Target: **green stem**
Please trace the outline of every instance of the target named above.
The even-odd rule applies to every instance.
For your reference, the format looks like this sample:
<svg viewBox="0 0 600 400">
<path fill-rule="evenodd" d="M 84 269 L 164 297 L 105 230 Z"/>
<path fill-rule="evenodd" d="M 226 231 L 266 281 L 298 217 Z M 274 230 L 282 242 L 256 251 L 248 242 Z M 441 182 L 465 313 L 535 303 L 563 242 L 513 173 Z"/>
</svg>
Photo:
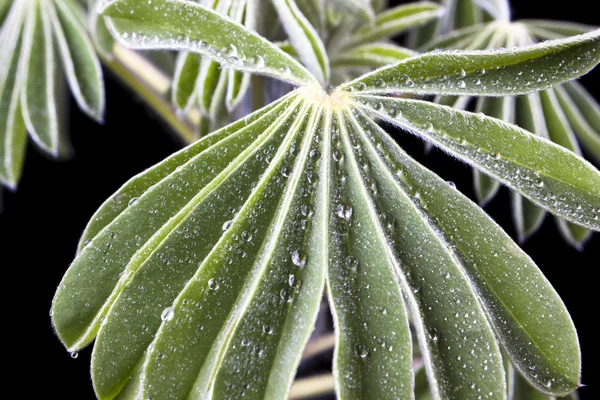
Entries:
<svg viewBox="0 0 600 400">
<path fill-rule="evenodd" d="M 154 110 L 159 117 L 164 120 L 184 143 L 189 144 L 198 139 L 193 125 L 199 123 L 198 112 L 192 112 L 185 116 L 179 116 L 175 108 L 168 100 L 166 96 L 170 86 L 170 80 L 158 69 L 144 58 L 135 52 L 116 44 L 113 50 L 113 59 L 102 58 L 103 64 L 121 80 L 143 99 L 146 104 Z"/>
</svg>

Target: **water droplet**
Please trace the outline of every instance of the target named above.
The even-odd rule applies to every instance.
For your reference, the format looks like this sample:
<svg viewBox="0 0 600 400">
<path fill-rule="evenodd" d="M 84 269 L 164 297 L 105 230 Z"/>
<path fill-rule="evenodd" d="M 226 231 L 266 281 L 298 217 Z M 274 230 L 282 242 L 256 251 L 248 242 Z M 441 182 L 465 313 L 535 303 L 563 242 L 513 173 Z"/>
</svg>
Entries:
<svg viewBox="0 0 600 400">
<path fill-rule="evenodd" d="M 437 329 L 435 328 L 431 328 L 429 331 L 429 335 L 430 339 L 434 342 L 437 342 L 439 339 L 439 334 Z"/>
<path fill-rule="evenodd" d="M 216 291 L 218 290 L 220 286 L 217 280 L 213 278 L 211 278 L 208 282 L 208 286 L 210 290 Z"/>
<path fill-rule="evenodd" d="M 232 226 L 233 222 L 233 220 L 229 220 L 224 223 L 222 227 L 223 232 L 225 232 Z"/>
<path fill-rule="evenodd" d="M 293 297 L 286 289 L 282 289 L 280 292 L 280 298 L 285 302 L 291 302 Z"/>
<path fill-rule="evenodd" d="M 344 263 L 346 268 L 353 272 L 356 272 L 358 268 L 359 264 L 359 262 L 356 258 L 352 256 L 348 256 L 345 261 L 345 263 Z"/>
<path fill-rule="evenodd" d="M 457 84 L 458 88 L 463 89 L 465 89 L 467 85 L 466 84 L 464 81 L 460 80 Z"/>
<path fill-rule="evenodd" d="M 351 218 L 353 212 L 352 208 L 346 205 L 342 204 L 341 204 L 337 206 L 336 212 L 337 216 L 343 219 L 348 220 Z"/>
<path fill-rule="evenodd" d="M 273 332 L 273 328 L 269 325 L 264 325 L 263 328 L 263 332 L 268 335 L 271 335 Z"/>
<path fill-rule="evenodd" d="M 355 350 L 355 354 L 361 358 L 365 358 L 368 356 L 369 352 L 367 346 L 366 346 L 362 344 L 356 344 L 354 350 Z"/>
<path fill-rule="evenodd" d="M 173 307 L 169 307 L 164 309 L 161 315 L 161 320 L 164 321 L 169 321 L 173 319 L 174 314 Z"/>
<path fill-rule="evenodd" d="M 301 252 L 297 250 L 292 253 L 292 261 L 295 265 L 299 267 L 303 267 L 306 265 L 307 259 L 306 255 Z"/>
<path fill-rule="evenodd" d="M 70 356 L 73 360 L 74 359 L 78 358 L 79 355 L 78 352 L 74 351 L 75 352 L 70 352 Z"/>
<path fill-rule="evenodd" d="M 452 188 L 456 189 L 456 184 L 454 182 L 450 181 L 448 181 L 447 184 Z"/>
<path fill-rule="evenodd" d="M 137 203 L 139 199 L 138 197 L 133 197 L 135 198 L 131 198 L 128 204 L 130 206 L 132 206 Z"/>
</svg>

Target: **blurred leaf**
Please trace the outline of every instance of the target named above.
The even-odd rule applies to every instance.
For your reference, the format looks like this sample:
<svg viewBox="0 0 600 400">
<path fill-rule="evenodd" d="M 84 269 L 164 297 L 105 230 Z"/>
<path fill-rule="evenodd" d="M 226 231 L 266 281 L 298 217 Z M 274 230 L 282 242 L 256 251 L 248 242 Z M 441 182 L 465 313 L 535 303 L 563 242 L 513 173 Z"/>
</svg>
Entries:
<svg viewBox="0 0 600 400">
<path fill-rule="evenodd" d="M 290 41 L 293 45 L 299 57 L 307 67 L 311 71 L 321 84 L 323 84 L 329 81 L 329 61 L 325 47 L 320 38 L 318 33 L 298 8 L 293 0 L 273 0 L 275 7 L 282 22 L 282 24 L 288 35 Z"/>
<path fill-rule="evenodd" d="M 344 47 L 348 48 L 367 43 L 394 36 L 407 29 L 421 25 L 438 17 L 443 13 L 443 9 L 435 3 L 427 2 L 416 3 L 398 6 L 377 15 L 374 20 L 373 24 L 367 25 L 360 29 L 352 36 L 348 40 Z"/>
<path fill-rule="evenodd" d="M 371 67 L 375 68 L 387 65 L 415 55 L 413 51 L 393 44 L 381 43 L 372 43 L 354 47 L 350 49 L 341 52 L 331 59 L 332 68 L 339 68 L 344 67 L 348 68 L 367 67 Z"/>
</svg>

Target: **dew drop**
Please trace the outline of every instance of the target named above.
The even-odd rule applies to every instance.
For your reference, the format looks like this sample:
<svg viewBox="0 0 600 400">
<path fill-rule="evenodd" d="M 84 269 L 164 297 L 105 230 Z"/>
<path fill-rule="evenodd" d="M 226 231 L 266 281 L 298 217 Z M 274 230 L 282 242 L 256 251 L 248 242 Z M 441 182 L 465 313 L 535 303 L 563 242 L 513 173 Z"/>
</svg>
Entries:
<svg viewBox="0 0 600 400">
<path fill-rule="evenodd" d="M 358 270 L 359 262 L 356 258 L 352 256 L 348 256 L 346 259 L 344 264 L 346 268 L 353 272 L 355 272 Z"/>
<path fill-rule="evenodd" d="M 264 325 L 263 328 L 263 332 L 268 335 L 271 335 L 273 332 L 273 328 L 269 325 Z"/>
<path fill-rule="evenodd" d="M 213 278 L 211 278 L 208 282 L 208 286 L 210 290 L 217 291 L 220 287 L 220 286 L 217 280 Z"/>
<path fill-rule="evenodd" d="M 301 252 L 297 250 L 293 252 L 291 257 L 294 264 L 299 267 L 303 267 L 306 265 L 307 259 L 306 255 Z"/>
<path fill-rule="evenodd" d="M 169 321 L 173 319 L 174 314 L 173 307 L 169 307 L 164 309 L 161 315 L 161 320 L 164 321 Z"/>
<path fill-rule="evenodd" d="M 347 205 L 341 204 L 337 206 L 336 212 L 337 216 L 345 220 L 349 220 L 352 217 L 353 209 Z"/>
<path fill-rule="evenodd" d="M 368 356 L 369 352 L 367 346 L 366 346 L 363 344 L 356 344 L 354 350 L 355 350 L 355 354 L 361 358 L 365 358 Z"/>
<path fill-rule="evenodd" d="M 232 226 L 233 222 L 233 220 L 229 220 L 224 223 L 222 227 L 223 232 L 225 232 Z"/>
<path fill-rule="evenodd" d="M 133 197 L 135 198 L 131 198 L 128 204 L 130 206 L 132 206 L 137 203 L 139 199 L 138 197 Z"/>
<path fill-rule="evenodd" d="M 75 352 L 70 352 L 70 357 L 73 359 L 77 359 L 79 355 L 78 352 L 77 352 L 73 351 Z"/>
</svg>

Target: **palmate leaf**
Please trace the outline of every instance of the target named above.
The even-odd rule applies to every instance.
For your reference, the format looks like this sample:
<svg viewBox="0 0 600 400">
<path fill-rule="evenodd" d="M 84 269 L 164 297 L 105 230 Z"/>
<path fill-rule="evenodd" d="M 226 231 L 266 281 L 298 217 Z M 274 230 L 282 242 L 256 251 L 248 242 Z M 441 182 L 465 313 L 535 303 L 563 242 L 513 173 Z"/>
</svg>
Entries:
<svg viewBox="0 0 600 400">
<path fill-rule="evenodd" d="M 272 0 L 284 28 L 288 34 L 289 39 L 301 60 L 318 80 L 322 84 L 328 83 L 330 74 L 328 57 L 323 43 L 320 38 L 318 33 L 302 13 L 296 4 L 294 0 Z"/>
<path fill-rule="evenodd" d="M 581 115 L 581 110 L 577 110 L 578 105 L 560 94 L 565 92 L 561 86 L 538 95 L 530 95 L 526 98 L 516 102 L 517 106 L 509 113 L 502 117 L 490 109 L 483 112 L 500 118 L 507 122 L 515 122 L 511 115 L 515 114 L 518 125 L 549 139 L 581 155 L 574 133 L 583 137 L 582 144 L 593 156 L 594 142 L 600 135 L 589 123 L 573 115 Z M 591 30 L 595 27 L 550 21 L 546 24 L 555 28 L 553 34 L 540 34 L 538 26 L 544 21 L 525 21 L 513 22 L 502 20 L 465 28 L 429 43 L 428 48 L 448 47 L 455 48 L 512 48 L 515 44 L 521 46 L 531 45 L 538 38 L 563 38 L 568 32 L 579 33 Z M 514 193 L 511 198 L 514 221 L 519 240 L 523 241 L 533 234 L 540 228 L 546 213 L 518 195 Z M 591 236 L 591 231 L 570 224 L 557 218 L 559 230 L 566 241 L 579 250 Z M 482 175 L 475 170 L 475 187 L 481 203 L 484 204 L 493 198 L 499 183 L 489 178 L 481 179 Z M 585 90 L 578 86 L 586 101 L 581 108 L 599 108 L 597 104 Z M 484 101 L 479 99 L 478 105 Z M 578 85 L 573 82 L 568 85 Z"/>
<path fill-rule="evenodd" d="M 81 250 L 58 288 L 51 315 L 58 335 L 70 351 L 77 351 L 96 338 L 92 359 L 92 377 L 98 398 L 286 398 L 326 286 L 336 324 L 335 379 L 339 398 L 413 398 L 411 321 L 434 398 L 506 399 L 507 382 L 499 341 L 517 370 L 538 390 L 554 395 L 568 394 L 579 386 L 580 358 L 576 332 L 563 303 L 530 258 L 476 205 L 443 180 L 411 159 L 374 121 L 383 118 L 435 144 L 492 175 L 502 174 L 502 180 L 551 210 L 598 231 L 600 173 L 572 152 L 499 120 L 413 99 L 389 97 L 345 87 L 325 90 L 308 83 L 244 119 L 211 134 L 126 183 L 94 216 L 82 237 Z M 546 74 L 545 65 L 564 79 L 591 68 L 595 62 L 581 57 L 582 67 L 568 66 L 566 74 L 556 70 L 561 47 L 568 55 L 591 52 L 587 38 L 553 43 L 554 54 L 540 64 L 531 60 L 543 46 L 534 47 L 511 68 L 527 67 Z M 496 54 L 476 56 L 483 65 L 499 58 Z M 500 88 L 507 84 L 505 75 L 498 74 Z M 266 52 L 271 50 L 270 43 L 261 42 Z"/>
<path fill-rule="evenodd" d="M 68 145 L 64 137 L 65 115 L 62 111 L 61 96 L 64 74 L 73 95 L 81 110 L 95 120 L 101 121 L 104 109 L 104 93 L 101 68 L 82 21 L 83 9 L 79 3 L 72 0 L 58 0 L 44 1 L 36 0 L 31 2 L 17 1 L 12 2 L 7 16 L 2 23 L 2 38 L 0 42 L 0 52 L 7 58 L 0 73 L 0 143 L 0 181 L 10 187 L 16 187 L 24 159 L 27 130 L 39 148 L 55 157 L 65 154 Z"/>
</svg>

